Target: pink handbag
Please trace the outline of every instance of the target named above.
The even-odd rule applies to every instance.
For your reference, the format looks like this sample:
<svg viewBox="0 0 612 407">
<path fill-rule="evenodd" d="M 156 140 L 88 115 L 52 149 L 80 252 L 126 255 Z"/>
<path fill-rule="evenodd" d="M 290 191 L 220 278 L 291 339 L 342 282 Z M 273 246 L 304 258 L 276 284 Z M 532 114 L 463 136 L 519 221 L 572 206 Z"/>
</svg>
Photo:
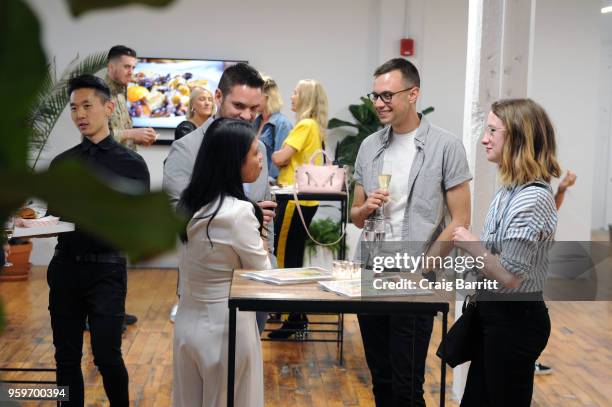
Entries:
<svg viewBox="0 0 612 407">
<path fill-rule="evenodd" d="M 314 152 L 310 158 L 309 163 L 302 165 L 295 170 L 295 185 L 298 193 L 340 193 L 345 183 L 346 173 L 344 168 L 337 165 L 331 165 L 332 159 L 321 149 Z M 330 164 L 318 165 L 314 164 L 314 160 L 319 153 L 328 158 L 327 159 Z"/>
<path fill-rule="evenodd" d="M 327 243 L 322 243 L 316 240 L 311 234 L 305 222 L 297 195 L 298 193 L 341 194 L 344 185 L 348 194 L 348 183 L 345 168 L 337 165 L 329 164 L 318 165 L 314 164 L 314 160 L 318 154 L 322 154 L 330 164 L 332 161 L 325 151 L 320 149 L 314 152 L 310 158 L 309 163 L 298 167 L 295 171 L 295 187 L 293 192 L 295 205 L 302 224 L 309 238 L 318 245 L 323 246 L 332 246 L 342 240 L 346 232 L 345 228 L 341 235 L 335 242 Z M 348 220 L 349 211 L 347 202 L 346 209 L 346 215 Z"/>
</svg>

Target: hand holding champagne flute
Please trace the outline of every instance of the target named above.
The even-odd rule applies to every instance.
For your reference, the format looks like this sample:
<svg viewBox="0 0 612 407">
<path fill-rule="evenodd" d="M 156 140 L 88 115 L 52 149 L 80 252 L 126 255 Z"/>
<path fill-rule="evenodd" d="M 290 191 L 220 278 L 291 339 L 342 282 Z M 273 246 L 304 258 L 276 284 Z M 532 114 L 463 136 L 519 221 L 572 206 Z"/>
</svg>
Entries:
<svg viewBox="0 0 612 407">
<path fill-rule="evenodd" d="M 378 176 L 379 188 L 387 192 L 388 192 L 391 180 L 392 174 L 392 170 L 393 164 L 391 160 L 385 158 L 383 165 L 382 172 Z M 385 218 L 384 211 L 384 203 L 383 201 L 380 207 L 375 214 L 377 218 Z"/>
</svg>

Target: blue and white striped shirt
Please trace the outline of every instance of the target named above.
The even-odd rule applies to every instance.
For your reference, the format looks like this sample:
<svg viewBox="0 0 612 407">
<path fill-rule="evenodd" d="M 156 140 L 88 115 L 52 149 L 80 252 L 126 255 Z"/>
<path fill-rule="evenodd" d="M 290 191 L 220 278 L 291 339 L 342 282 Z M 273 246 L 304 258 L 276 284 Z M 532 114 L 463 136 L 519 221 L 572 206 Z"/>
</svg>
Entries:
<svg viewBox="0 0 612 407">
<path fill-rule="evenodd" d="M 557 212 L 552 189 L 549 184 L 543 181 L 536 181 L 537 185 L 533 184 L 499 188 L 489 208 L 481 238 L 487 249 L 500 258 L 500 262 L 503 268 L 523 279 L 522 283 L 517 289 L 500 288 L 499 293 L 537 292 L 543 290 L 548 266 L 548 250 L 553 241 L 557 223 Z"/>
</svg>

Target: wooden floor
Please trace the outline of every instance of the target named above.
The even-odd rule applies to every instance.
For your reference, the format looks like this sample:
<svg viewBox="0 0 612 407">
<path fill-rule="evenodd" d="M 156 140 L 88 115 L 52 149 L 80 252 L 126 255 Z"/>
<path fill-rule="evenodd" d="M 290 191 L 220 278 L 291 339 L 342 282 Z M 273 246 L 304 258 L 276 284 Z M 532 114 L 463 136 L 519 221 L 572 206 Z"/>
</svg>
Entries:
<svg viewBox="0 0 612 407">
<path fill-rule="evenodd" d="M 549 306 L 553 329 L 549 344 L 540 361 L 554 366 L 555 374 L 535 378 L 534 406 L 611 406 L 612 400 L 612 302 L 549 302 Z M 373 406 L 369 373 L 365 364 L 357 322 L 353 316 L 346 316 L 345 365 L 338 367 L 335 344 L 315 343 L 298 344 L 263 342 L 264 356 L 266 406 Z M 130 270 L 127 310 L 139 317 L 139 322 L 126 331 L 123 342 L 123 350 L 130 377 L 130 397 L 134 406 L 167 406 L 171 404 L 172 370 L 172 325 L 168 319 L 168 313 L 175 299 L 176 272 L 169 270 Z M 48 291 L 44 268 L 36 267 L 28 282 L 0 283 L 0 295 L 8 313 L 8 327 L 0 338 L 0 367 L 54 367 L 52 339 L 48 311 Z M 89 339 L 86 333 L 83 364 L 86 389 L 86 406 L 102 406 L 107 404 L 100 377 L 92 361 Z M 439 360 L 433 353 L 440 339 L 440 321 L 436 320 L 427 366 L 426 395 L 428 406 L 438 406 L 440 369 Z M 447 379 L 447 394 L 451 393 L 453 371 L 449 371 Z M 55 404 L 28 402 L 25 406 Z M 447 405 L 458 406 L 449 395 Z M 40 379 L 45 376 L 33 376 Z"/>
</svg>

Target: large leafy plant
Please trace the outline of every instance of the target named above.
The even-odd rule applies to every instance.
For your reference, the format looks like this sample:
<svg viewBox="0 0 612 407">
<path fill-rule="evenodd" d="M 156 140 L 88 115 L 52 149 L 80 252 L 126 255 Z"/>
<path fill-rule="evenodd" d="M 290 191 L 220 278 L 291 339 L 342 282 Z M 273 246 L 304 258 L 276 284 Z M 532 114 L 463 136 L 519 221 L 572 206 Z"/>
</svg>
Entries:
<svg viewBox="0 0 612 407">
<path fill-rule="evenodd" d="M 30 168 L 34 169 L 59 118 L 69 102 L 67 91 L 68 81 L 72 78 L 84 74 L 95 74 L 104 68 L 107 63 L 107 52 L 103 51 L 88 56 L 81 60 L 77 56 L 58 77 L 55 60 L 47 65 L 46 73 L 36 97 L 26 118 L 27 127 L 31 132 L 29 139 L 30 147 L 30 152 L 35 154 L 31 163 Z"/>
<path fill-rule="evenodd" d="M 84 166 L 77 162 L 66 162 L 50 171 L 35 174 L 28 166 L 29 146 L 44 142 L 45 128 L 52 128 L 55 123 L 45 108 L 38 105 L 41 91 L 52 84 L 48 67 L 48 60 L 42 48 L 40 26 L 35 15 L 24 0 L 3 0 L 0 5 L 0 84 L 5 97 L 0 98 L 0 110 L 4 115 L 2 126 L 2 147 L 0 151 L 0 221 L 4 224 L 9 215 L 30 197 L 37 197 L 47 202 L 59 216 L 70 218 L 78 224 L 79 228 L 102 238 L 125 252 L 133 261 L 153 256 L 174 247 L 176 234 L 182 229 L 183 221 L 177 218 L 170 206 L 166 194 L 159 192 L 137 196 L 116 191 L 99 180 Z M 174 0 L 66 0 L 73 16 L 78 16 L 90 10 L 134 3 L 162 6 L 169 4 Z M 31 116 L 40 107 L 41 117 Z"/>
<path fill-rule="evenodd" d="M 347 135 L 337 144 L 336 151 L 336 158 L 339 163 L 343 165 L 354 166 L 360 144 L 366 137 L 382 128 L 382 124 L 378 118 L 376 111 L 371 100 L 366 97 L 360 97 L 361 104 L 355 104 L 349 105 L 349 110 L 356 122 L 354 123 L 335 118 L 330 119 L 328 125 L 329 130 L 342 127 L 348 127 L 357 131 Z"/>
</svg>

